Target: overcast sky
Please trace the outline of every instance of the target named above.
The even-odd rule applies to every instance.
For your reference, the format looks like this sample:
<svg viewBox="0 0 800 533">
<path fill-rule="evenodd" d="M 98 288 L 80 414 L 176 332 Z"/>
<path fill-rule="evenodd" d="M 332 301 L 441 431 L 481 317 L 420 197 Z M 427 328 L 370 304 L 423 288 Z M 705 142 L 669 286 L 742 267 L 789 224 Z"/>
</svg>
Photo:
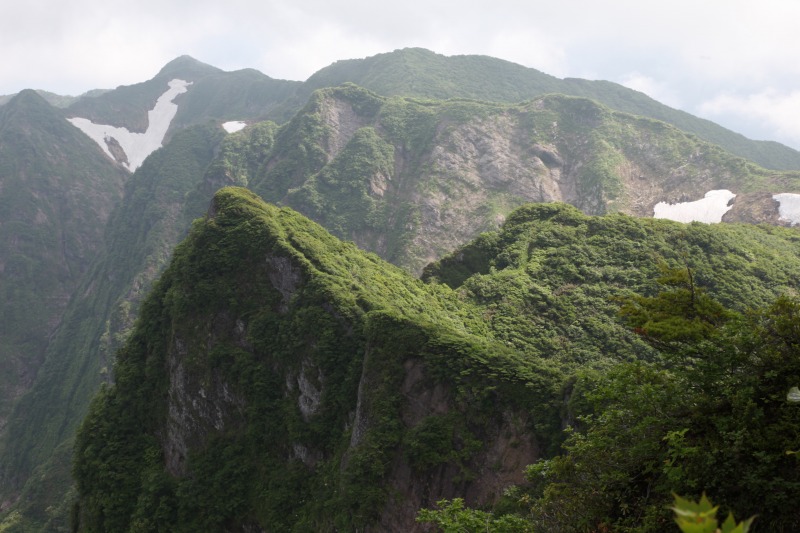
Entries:
<svg viewBox="0 0 800 533">
<path fill-rule="evenodd" d="M 0 11 L 0 94 L 10 94 L 25 88 L 43 89 L 62 94 L 79 94 L 93 88 L 111 88 L 151 79 L 166 62 L 184 53 L 225 70 L 253 67 L 274 78 L 301 80 L 338 59 L 360 58 L 405 47 L 422 47 L 444 54 L 485 54 L 508 60 L 560 77 L 612 80 L 646 93 L 663 103 L 715 121 L 752 138 L 776 140 L 800 149 L 800 0 L 677 0 L 650 2 L 645 0 L 475 1 L 406 0 L 390 3 L 377 0 L 124 0 L 28 0 L 21 2 L 2 0 Z"/>
</svg>

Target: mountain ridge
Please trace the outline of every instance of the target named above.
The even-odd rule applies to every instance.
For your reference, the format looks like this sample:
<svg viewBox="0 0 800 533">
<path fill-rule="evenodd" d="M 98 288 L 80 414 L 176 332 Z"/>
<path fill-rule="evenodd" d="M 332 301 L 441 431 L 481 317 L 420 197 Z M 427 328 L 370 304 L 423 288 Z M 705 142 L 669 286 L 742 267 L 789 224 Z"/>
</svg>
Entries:
<svg viewBox="0 0 800 533">
<path fill-rule="evenodd" d="M 253 115 L 227 117 L 231 120 L 251 119 L 267 119 L 284 122 L 303 106 L 314 89 L 351 82 L 387 96 L 400 95 L 440 98 L 460 97 L 516 103 L 549 93 L 559 93 L 595 99 L 615 109 L 666 121 L 765 167 L 778 170 L 800 169 L 800 152 L 777 142 L 752 140 L 712 122 L 662 104 L 642 93 L 609 81 L 596 81 L 573 78 L 560 79 L 531 68 L 488 56 L 474 55 L 445 56 L 422 48 L 405 48 L 361 59 L 340 60 L 314 73 L 305 82 L 276 80 L 259 72 L 264 79 L 251 85 L 276 95 L 261 99 L 262 111 Z M 138 119 L 132 112 L 121 107 L 121 100 L 113 104 L 128 117 L 120 121 L 120 115 L 97 109 L 98 103 L 86 104 L 94 98 L 79 98 L 70 106 L 72 115 L 83 113 L 87 118 L 138 131 L 146 129 L 141 112 Z M 191 80 L 230 74 L 185 55 L 180 56 L 163 67 L 154 79 L 180 72 Z M 143 110 L 150 109 L 157 96 L 154 92 L 150 100 L 136 104 Z M 177 122 L 180 126 L 194 123 L 189 115 L 181 115 Z"/>
</svg>

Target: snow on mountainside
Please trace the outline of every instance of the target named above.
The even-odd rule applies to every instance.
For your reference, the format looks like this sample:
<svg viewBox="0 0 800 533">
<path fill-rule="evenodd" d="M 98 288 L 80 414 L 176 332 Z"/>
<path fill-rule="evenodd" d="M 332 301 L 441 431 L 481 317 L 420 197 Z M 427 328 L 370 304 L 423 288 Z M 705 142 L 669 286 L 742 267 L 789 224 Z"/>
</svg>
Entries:
<svg viewBox="0 0 800 533">
<path fill-rule="evenodd" d="M 222 124 L 224 130 L 229 133 L 234 133 L 240 131 L 248 125 L 242 121 L 230 121 Z"/>
<path fill-rule="evenodd" d="M 671 204 L 664 202 L 660 202 L 654 206 L 654 218 L 663 218 L 686 223 L 695 221 L 709 223 L 719 223 L 724 215 L 731 209 L 731 201 L 737 195 L 728 190 L 713 190 L 706 193 L 704 198 L 696 201 Z"/>
<path fill-rule="evenodd" d="M 162 146 L 162 142 L 170 125 L 178 110 L 178 105 L 172 102 L 177 96 L 186 92 L 192 83 L 178 79 L 174 79 L 169 82 L 169 89 L 159 97 L 153 109 L 148 112 L 148 127 L 145 133 L 132 133 L 127 128 L 93 123 L 88 119 L 77 117 L 67 119 L 98 144 L 109 157 L 121 162 L 131 172 L 135 171 L 150 154 Z M 116 145 L 123 150 L 125 157 L 115 156 L 112 152 Z"/>
<path fill-rule="evenodd" d="M 664 202 L 660 202 L 654 206 L 654 218 L 661 218 L 685 223 L 694 222 L 717 223 L 721 222 L 723 217 L 732 207 L 732 201 L 737 195 L 728 190 L 713 190 L 706 193 L 704 198 L 696 201 L 671 204 Z M 778 209 L 779 219 L 792 225 L 800 224 L 800 194 L 788 193 L 782 193 L 771 196 L 779 205 Z"/>
<path fill-rule="evenodd" d="M 779 203 L 779 216 L 781 220 L 789 222 L 793 225 L 800 224 L 800 194 L 786 193 L 773 195 L 773 199 Z"/>
</svg>

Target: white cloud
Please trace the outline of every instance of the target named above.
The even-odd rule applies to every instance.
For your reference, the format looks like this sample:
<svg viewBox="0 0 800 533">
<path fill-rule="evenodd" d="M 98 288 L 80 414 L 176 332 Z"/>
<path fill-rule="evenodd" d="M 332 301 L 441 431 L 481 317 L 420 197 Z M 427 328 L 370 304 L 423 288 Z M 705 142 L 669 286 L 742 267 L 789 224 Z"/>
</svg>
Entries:
<svg viewBox="0 0 800 533">
<path fill-rule="evenodd" d="M 500 33 L 489 39 L 485 54 L 515 62 L 541 71 L 554 76 L 564 77 L 569 75 L 566 52 L 561 44 L 543 34 L 530 30 L 526 31 L 518 30 L 517 31 Z"/>
<path fill-rule="evenodd" d="M 680 98 L 665 84 L 650 77 L 637 72 L 633 72 L 625 75 L 618 82 L 627 87 L 641 92 L 660 102 L 675 108 L 680 108 L 682 104 Z"/>
<path fill-rule="evenodd" d="M 775 139 L 795 147 L 800 147 L 800 90 L 780 91 L 773 89 L 767 89 L 759 93 L 746 95 L 721 94 L 701 104 L 697 109 L 698 114 L 713 120 L 731 118 L 749 126 L 751 130 L 763 132 L 763 138 Z"/>
</svg>

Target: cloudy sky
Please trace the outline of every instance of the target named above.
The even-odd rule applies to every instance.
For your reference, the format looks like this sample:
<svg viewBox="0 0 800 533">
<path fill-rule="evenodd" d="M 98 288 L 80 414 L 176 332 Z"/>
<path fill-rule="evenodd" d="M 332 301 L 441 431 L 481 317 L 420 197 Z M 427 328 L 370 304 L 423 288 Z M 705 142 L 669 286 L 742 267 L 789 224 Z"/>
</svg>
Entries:
<svg viewBox="0 0 800 533">
<path fill-rule="evenodd" d="M 467 1 L 408 0 L 393 2 L 370 0 L 76 0 L 57 2 L 51 0 L 3 1 L 0 10 L 0 94 L 10 94 L 24 88 L 39 88 L 62 94 L 79 94 L 93 88 L 111 88 L 151 79 L 166 62 L 184 53 L 228 71 L 251 66 L 274 78 L 304 80 L 315 71 L 339 59 L 358 58 L 416 45 L 444 54 L 484 54 L 506 59 L 556 76 L 611 80 L 642 91 L 666 104 L 712 120 L 752 138 L 776 140 L 800 149 L 800 2 L 793 0 L 672 0 L 658 3 L 639 0 L 563 0 L 552 2 L 515 0 Z"/>
</svg>

